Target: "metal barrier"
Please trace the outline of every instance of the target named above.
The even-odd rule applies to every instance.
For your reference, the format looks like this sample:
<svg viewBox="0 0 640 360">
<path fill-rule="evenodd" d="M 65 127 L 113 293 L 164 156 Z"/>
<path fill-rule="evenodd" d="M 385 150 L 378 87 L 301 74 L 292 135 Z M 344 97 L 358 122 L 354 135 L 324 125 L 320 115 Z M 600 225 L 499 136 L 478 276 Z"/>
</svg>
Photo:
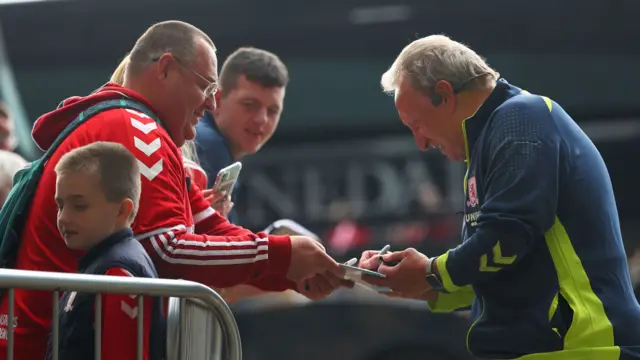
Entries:
<svg viewBox="0 0 640 360">
<path fill-rule="evenodd" d="M 60 291 L 75 291 L 89 293 L 108 293 L 138 295 L 137 339 L 137 359 L 143 360 L 143 296 L 192 298 L 197 299 L 213 311 L 218 322 L 223 341 L 224 360 L 242 360 L 242 349 L 239 331 L 232 313 L 225 301 L 212 289 L 202 284 L 190 281 L 182 280 L 135 278 L 94 275 L 0 269 L 0 288 L 8 289 L 5 296 L 8 296 L 8 319 L 14 319 L 14 288 L 36 290 L 53 291 L 52 300 L 53 309 L 52 322 L 52 354 L 54 360 L 58 360 L 59 318 L 59 299 Z M 101 317 L 102 305 L 101 296 L 96 296 L 95 305 L 95 359 L 101 359 Z M 14 326 L 13 321 L 8 321 L 7 352 L 7 360 L 13 360 L 14 350 Z"/>
</svg>

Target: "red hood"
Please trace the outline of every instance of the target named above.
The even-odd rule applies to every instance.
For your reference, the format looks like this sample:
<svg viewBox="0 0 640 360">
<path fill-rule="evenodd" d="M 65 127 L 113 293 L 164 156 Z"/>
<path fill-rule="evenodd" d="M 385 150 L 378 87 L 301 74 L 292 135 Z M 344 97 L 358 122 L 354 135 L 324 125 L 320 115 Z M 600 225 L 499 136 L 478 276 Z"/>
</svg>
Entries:
<svg viewBox="0 0 640 360">
<path fill-rule="evenodd" d="M 76 118 L 78 114 L 99 102 L 112 99 L 119 99 L 123 97 L 128 97 L 140 102 L 147 106 L 153 110 L 151 104 L 141 95 L 134 91 L 113 83 L 108 83 L 85 97 L 74 96 L 63 101 L 56 110 L 45 114 L 38 118 L 34 124 L 32 135 L 33 139 L 40 149 L 45 151 L 52 145 L 56 138 L 70 122 Z"/>
</svg>

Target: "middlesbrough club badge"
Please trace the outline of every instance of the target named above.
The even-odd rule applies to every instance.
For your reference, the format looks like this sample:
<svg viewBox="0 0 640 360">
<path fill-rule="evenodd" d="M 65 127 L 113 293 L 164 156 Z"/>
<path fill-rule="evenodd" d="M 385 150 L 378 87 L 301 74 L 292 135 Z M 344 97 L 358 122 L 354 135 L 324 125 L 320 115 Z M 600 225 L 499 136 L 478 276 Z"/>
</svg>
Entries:
<svg viewBox="0 0 640 360">
<path fill-rule="evenodd" d="M 474 176 L 470 178 L 469 178 L 467 184 L 468 182 L 468 188 L 467 195 L 468 197 L 467 206 L 472 207 L 476 207 L 478 204 L 477 190 L 476 183 L 476 177 Z"/>
</svg>

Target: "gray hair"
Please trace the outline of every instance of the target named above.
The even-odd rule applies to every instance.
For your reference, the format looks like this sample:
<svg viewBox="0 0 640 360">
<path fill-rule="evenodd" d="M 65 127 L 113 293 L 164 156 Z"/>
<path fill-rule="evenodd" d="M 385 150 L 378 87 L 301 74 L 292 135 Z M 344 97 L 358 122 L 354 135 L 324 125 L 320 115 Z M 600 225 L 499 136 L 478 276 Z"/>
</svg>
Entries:
<svg viewBox="0 0 640 360">
<path fill-rule="evenodd" d="M 126 74 L 137 75 L 144 71 L 147 67 L 165 53 L 170 53 L 185 63 L 190 65 L 196 58 L 196 40 L 203 39 L 216 51 L 214 43 L 203 31 L 188 23 L 174 20 L 175 21 L 167 21 L 158 23 L 152 26 L 138 39 L 129 56 L 129 63 L 126 70 Z"/>
<path fill-rule="evenodd" d="M 17 171 L 24 167 L 28 163 L 22 157 L 12 152 L 0 150 L 0 208 L 5 201 L 12 187 L 13 179 Z"/>
<path fill-rule="evenodd" d="M 459 91 L 466 87 L 478 87 L 485 86 L 488 79 L 495 82 L 499 77 L 499 73 L 494 70 L 477 54 L 470 48 L 443 35 L 431 35 L 414 41 L 403 49 L 392 65 L 381 77 L 381 85 L 385 92 L 392 93 L 397 89 L 403 76 L 407 76 L 412 85 L 430 97 L 433 93 L 433 89 L 437 82 L 441 80 L 449 81 L 455 90 Z"/>
</svg>

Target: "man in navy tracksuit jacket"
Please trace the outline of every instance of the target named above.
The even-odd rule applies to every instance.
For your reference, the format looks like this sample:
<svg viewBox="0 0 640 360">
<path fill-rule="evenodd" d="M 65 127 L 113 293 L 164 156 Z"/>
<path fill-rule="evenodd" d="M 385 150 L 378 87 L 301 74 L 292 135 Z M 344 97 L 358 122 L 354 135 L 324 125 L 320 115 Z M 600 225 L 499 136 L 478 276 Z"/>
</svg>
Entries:
<svg viewBox="0 0 640 360">
<path fill-rule="evenodd" d="M 440 256 L 429 258 L 410 249 L 379 257 L 375 252 L 366 252 L 361 263 L 362 267 L 376 268 L 388 278 L 374 284 L 390 286 L 399 296 L 428 300 L 432 311 L 450 311 L 471 306 L 472 323 L 466 339 L 469 351 L 478 357 L 497 359 L 640 359 L 640 307 L 634 297 L 622 242 L 616 205 L 608 172 L 596 147 L 566 112 L 550 98 L 530 94 L 500 78 L 473 51 L 443 36 L 422 38 L 404 49 L 389 73 L 401 73 L 401 79 L 385 81 L 390 88 L 396 86 L 396 105 L 403 121 L 412 129 L 419 144 L 436 145 L 453 160 L 464 159 L 467 163 L 462 244 Z M 407 81 L 409 76 L 425 70 L 412 68 L 414 56 L 421 56 L 431 65 L 431 72 L 466 57 L 466 66 L 456 69 L 472 69 L 467 82 L 437 81 L 428 97 L 416 90 L 417 81 Z M 452 121 L 460 115 L 462 130 L 459 139 L 433 121 Z M 418 108 L 422 114 L 431 112 L 431 118 L 419 118 Z M 429 56 L 435 53 L 441 56 L 435 60 Z M 428 99 L 418 105 L 420 97 Z"/>
</svg>

